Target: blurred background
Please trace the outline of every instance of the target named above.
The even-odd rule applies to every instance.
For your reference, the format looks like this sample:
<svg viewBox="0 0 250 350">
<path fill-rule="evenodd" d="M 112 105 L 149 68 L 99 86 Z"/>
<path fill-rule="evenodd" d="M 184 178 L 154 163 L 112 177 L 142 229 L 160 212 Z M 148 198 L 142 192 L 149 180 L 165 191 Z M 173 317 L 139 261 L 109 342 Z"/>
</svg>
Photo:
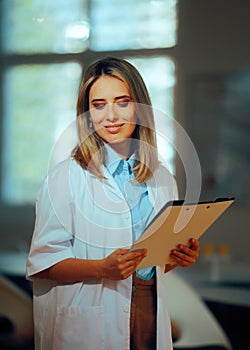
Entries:
<svg viewBox="0 0 250 350">
<path fill-rule="evenodd" d="M 106 0 L 0 0 L 0 273 L 29 290 L 24 281 L 25 263 L 34 226 L 36 195 L 42 180 L 46 175 L 52 148 L 65 128 L 75 119 L 75 108 L 78 86 L 83 70 L 93 61 L 108 55 L 126 58 L 138 68 L 148 86 L 154 107 L 160 111 L 156 116 L 160 153 L 176 176 L 181 198 L 185 196 L 186 175 L 182 162 L 173 145 L 182 146 L 182 141 L 175 133 L 174 120 L 181 124 L 193 142 L 200 160 L 202 175 L 201 200 L 212 200 L 218 197 L 235 197 L 235 203 L 209 230 L 201 239 L 201 255 L 198 263 L 187 271 L 179 271 L 180 275 L 191 283 L 219 320 L 234 344 L 234 349 L 247 349 L 250 342 L 244 324 L 249 322 L 250 292 L 250 226 L 249 222 L 250 194 L 250 48 L 249 40 L 250 28 L 250 4 L 249 0 L 130 0 L 124 1 Z"/>
</svg>

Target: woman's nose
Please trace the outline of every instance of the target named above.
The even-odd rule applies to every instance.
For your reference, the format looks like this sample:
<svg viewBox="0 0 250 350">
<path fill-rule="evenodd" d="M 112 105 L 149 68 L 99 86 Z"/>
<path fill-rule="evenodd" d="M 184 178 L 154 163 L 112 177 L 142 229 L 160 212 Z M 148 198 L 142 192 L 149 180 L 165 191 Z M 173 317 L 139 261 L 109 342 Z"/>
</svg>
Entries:
<svg viewBox="0 0 250 350">
<path fill-rule="evenodd" d="M 113 103 L 112 103 L 108 104 L 108 105 L 106 117 L 109 121 L 113 122 L 119 119 L 119 117 L 116 111 L 115 104 Z"/>
</svg>

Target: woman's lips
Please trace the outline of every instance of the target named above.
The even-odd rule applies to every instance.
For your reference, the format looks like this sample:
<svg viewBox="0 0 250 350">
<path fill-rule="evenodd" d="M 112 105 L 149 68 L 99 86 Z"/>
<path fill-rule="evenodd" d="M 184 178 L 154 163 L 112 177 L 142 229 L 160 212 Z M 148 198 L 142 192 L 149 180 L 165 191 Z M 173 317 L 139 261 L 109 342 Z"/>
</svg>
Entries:
<svg viewBox="0 0 250 350">
<path fill-rule="evenodd" d="M 125 124 L 117 124 L 115 125 L 109 125 L 105 126 L 105 129 L 110 133 L 115 134 L 115 133 L 119 132 L 119 131 L 123 126 Z"/>
</svg>

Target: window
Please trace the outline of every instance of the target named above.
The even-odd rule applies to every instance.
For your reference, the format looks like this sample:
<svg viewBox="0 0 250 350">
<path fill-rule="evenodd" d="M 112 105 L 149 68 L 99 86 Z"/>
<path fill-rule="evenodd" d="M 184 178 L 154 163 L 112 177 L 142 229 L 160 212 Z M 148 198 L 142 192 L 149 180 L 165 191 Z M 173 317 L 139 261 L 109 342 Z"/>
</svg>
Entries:
<svg viewBox="0 0 250 350">
<path fill-rule="evenodd" d="M 54 64 L 20 65 L 11 67 L 5 71 L 3 83 L 5 87 L 5 115 L 8 116 L 3 122 L 4 135 L 3 160 L 3 194 L 5 199 L 9 202 L 22 203 L 34 200 L 34 194 L 37 189 L 37 185 L 41 180 L 41 175 L 44 176 L 51 148 L 60 134 L 73 118 L 74 102 L 78 85 L 81 69 L 79 64 L 72 62 L 60 64 Z"/>
<path fill-rule="evenodd" d="M 47 0 L 3 0 L 2 11 L 3 30 L 4 34 L 2 37 L 3 47 L 5 52 L 10 53 L 28 54 L 35 53 L 48 53 L 52 52 L 57 53 L 80 52 L 88 48 L 89 27 L 87 11 L 87 1 L 83 0 L 59 0 L 55 1 Z"/>
<path fill-rule="evenodd" d="M 90 22 L 94 24 L 91 28 L 90 46 L 94 50 L 102 51 L 115 50 L 155 48 L 162 48 L 175 46 L 176 40 L 176 1 L 162 0 L 133 0 L 121 1 L 111 0 L 107 1 L 99 0 L 92 0 L 90 10 Z"/>
<path fill-rule="evenodd" d="M 10 205 L 33 204 L 42 179 L 46 176 L 50 152 L 59 135 L 70 122 L 75 119 L 75 107 L 78 86 L 83 69 L 91 62 L 105 55 L 113 55 L 126 58 L 139 69 L 149 89 L 154 107 L 170 116 L 174 114 L 173 103 L 175 79 L 175 67 L 172 47 L 176 45 L 176 0 L 130 0 L 126 1 L 84 0 L 21 0 L 1 0 L 1 48 L 2 46 L 0 75 L 1 91 L 0 99 L 1 111 L 2 150 L 0 167 L 1 173 L 1 201 Z M 161 135 L 159 141 L 161 155 L 168 161 L 173 170 L 174 151 Z M 172 141 L 174 137 L 171 123 L 158 120 L 157 125 L 162 134 L 166 133 Z"/>
</svg>

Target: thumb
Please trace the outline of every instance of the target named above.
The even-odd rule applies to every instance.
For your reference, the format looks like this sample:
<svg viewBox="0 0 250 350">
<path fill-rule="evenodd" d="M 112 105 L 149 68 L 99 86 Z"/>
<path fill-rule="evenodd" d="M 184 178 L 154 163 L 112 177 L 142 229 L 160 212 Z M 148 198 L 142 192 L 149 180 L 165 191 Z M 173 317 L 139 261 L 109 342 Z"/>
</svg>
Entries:
<svg viewBox="0 0 250 350">
<path fill-rule="evenodd" d="M 118 255 L 124 255 L 128 253 L 129 251 L 129 249 L 125 249 L 119 248 L 115 250 L 115 253 Z"/>
</svg>

